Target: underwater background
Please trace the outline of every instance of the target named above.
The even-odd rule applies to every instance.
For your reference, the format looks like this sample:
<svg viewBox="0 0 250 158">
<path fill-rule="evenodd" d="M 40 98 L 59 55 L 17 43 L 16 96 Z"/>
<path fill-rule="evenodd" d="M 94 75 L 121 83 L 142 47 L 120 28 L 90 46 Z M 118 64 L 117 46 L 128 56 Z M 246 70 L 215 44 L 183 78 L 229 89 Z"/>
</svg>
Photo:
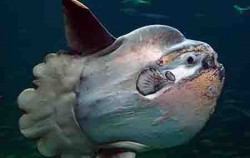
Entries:
<svg viewBox="0 0 250 158">
<path fill-rule="evenodd" d="M 188 38 L 207 42 L 216 50 L 219 55 L 219 61 L 224 64 L 226 71 L 226 80 L 223 92 L 219 100 L 216 111 L 211 118 L 204 129 L 194 138 L 186 144 L 174 148 L 147 152 L 139 155 L 138 158 L 184 158 L 188 157 L 195 158 L 250 158 L 250 1 L 244 0 L 177 0 L 174 1 L 162 0 L 85 0 L 83 2 L 89 7 L 111 33 L 117 37 L 143 26 L 153 24 L 161 24 L 173 26 L 178 29 Z M 34 141 L 26 139 L 19 133 L 18 120 L 21 115 L 21 111 L 17 107 L 16 99 L 19 93 L 28 87 L 31 87 L 32 75 L 32 68 L 43 60 L 45 54 L 67 48 L 66 47 L 63 24 L 61 4 L 60 0 L 28 0 L 24 1 L 10 0 L 0 0 L 0 37 L 0 158 L 42 158 L 37 151 Z"/>
</svg>

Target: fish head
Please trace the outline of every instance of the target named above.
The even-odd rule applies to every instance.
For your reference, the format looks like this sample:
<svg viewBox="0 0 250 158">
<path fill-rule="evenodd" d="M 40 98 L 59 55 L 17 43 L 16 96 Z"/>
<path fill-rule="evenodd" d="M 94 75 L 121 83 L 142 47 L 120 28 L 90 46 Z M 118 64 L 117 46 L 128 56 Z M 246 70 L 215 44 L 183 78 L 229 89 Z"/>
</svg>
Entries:
<svg viewBox="0 0 250 158">
<path fill-rule="evenodd" d="M 148 106 L 159 108 L 162 114 L 154 121 L 152 128 L 160 128 L 163 133 L 165 132 L 165 137 L 168 142 L 172 140 L 173 143 L 166 143 L 165 145 L 173 146 L 181 144 L 189 140 L 202 129 L 214 111 L 224 83 L 225 75 L 225 70 L 222 64 L 218 63 L 218 56 L 211 46 L 204 42 L 187 39 L 179 32 L 177 32 L 171 28 L 167 28 L 172 31 L 167 31 L 170 38 L 165 39 L 165 45 L 163 41 L 158 45 L 161 49 L 162 55 L 152 60 L 154 61 L 147 65 L 140 70 L 140 74 L 137 79 L 137 89 L 142 98 L 145 98 L 147 101 L 145 105 Z M 172 126 L 168 122 L 172 122 L 171 121 L 176 123 Z M 176 129 L 171 131 L 169 128 Z"/>
<path fill-rule="evenodd" d="M 188 87 L 188 93 L 192 94 L 192 92 L 199 91 L 200 94 L 206 96 L 211 96 L 208 98 L 218 98 L 221 92 L 223 85 L 225 77 L 225 70 L 223 65 L 218 62 L 218 56 L 216 52 L 206 43 L 198 41 L 190 40 L 186 40 L 179 44 L 178 44 L 171 48 L 165 53 L 153 64 L 146 66 L 139 76 L 137 82 L 137 88 L 140 93 L 147 98 L 154 99 L 152 98 L 164 97 L 164 95 L 168 95 L 169 91 L 176 88 L 181 92 Z M 149 93 L 142 93 L 141 91 L 145 89 L 148 85 L 155 86 L 159 86 L 155 90 Z M 157 84 L 161 82 L 161 85 Z M 196 89 L 192 88 L 196 87 Z M 195 96 L 199 98 L 201 97 Z"/>
</svg>

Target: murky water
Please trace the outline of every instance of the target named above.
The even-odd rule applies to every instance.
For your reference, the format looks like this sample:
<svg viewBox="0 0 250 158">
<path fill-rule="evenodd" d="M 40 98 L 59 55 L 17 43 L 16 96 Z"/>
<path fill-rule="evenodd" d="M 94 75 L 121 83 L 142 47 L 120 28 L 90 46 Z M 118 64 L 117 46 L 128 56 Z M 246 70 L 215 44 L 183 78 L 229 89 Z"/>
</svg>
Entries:
<svg viewBox="0 0 250 158">
<path fill-rule="evenodd" d="M 181 31 L 188 38 L 205 41 L 211 45 L 218 53 L 220 62 L 225 65 L 227 77 L 224 89 L 215 112 L 204 129 L 194 138 L 189 142 L 181 146 L 169 149 L 153 151 L 141 154 L 137 157 L 144 158 L 175 158 L 179 157 L 220 158 L 246 158 L 250 157 L 250 128 L 249 124 L 250 120 L 250 86 L 249 82 L 250 78 L 250 45 L 249 41 L 250 31 L 250 1 L 224 1 L 212 0 L 200 1 L 196 0 L 184 1 L 142 0 L 125 0 L 121 1 L 115 0 L 106 1 L 96 0 L 85 0 L 84 3 L 89 6 L 96 15 L 110 32 L 117 37 L 142 26 L 153 24 L 163 24 L 175 27 Z M 0 158 L 37 158 L 41 157 L 36 150 L 34 141 L 26 139 L 19 133 L 18 120 L 21 115 L 21 111 L 17 108 L 16 99 L 19 93 L 24 89 L 31 86 L 32 74 L 32 67 L 36 64 L 42 61 L 43 57 L 49 52 L 54 52 L 66 48 L 66 43 L 64 38 L 62 14 L 60 1 L 53 1 L 49 0 L 37 1 L 27 0 L 29 1 L 3 0 L 0 3 L 0 107 Z"/>
</svg>

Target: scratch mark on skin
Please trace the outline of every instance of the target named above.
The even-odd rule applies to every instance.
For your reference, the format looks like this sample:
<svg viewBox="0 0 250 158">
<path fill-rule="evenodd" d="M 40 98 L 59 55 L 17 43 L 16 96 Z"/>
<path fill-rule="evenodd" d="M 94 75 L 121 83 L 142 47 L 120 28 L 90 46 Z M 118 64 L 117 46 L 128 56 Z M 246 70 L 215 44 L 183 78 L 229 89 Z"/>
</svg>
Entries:
<svg viewBox="0 0 250 158">
<path fill-rule="evenodd" d="M 170 118 L 169 112 L 167 111 L 168 112 L 164 112 L 163 115 L 158 118 L 157 119 L 153 121 L 152 125 L 155 126 L 162 124 L 164 121 Z"/>
</svg>

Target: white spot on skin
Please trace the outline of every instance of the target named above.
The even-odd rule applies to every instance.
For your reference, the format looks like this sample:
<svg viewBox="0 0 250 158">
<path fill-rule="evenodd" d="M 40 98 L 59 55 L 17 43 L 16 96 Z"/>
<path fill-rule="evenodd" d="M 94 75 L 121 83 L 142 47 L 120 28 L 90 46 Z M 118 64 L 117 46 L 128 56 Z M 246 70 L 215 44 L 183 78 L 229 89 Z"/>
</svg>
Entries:
<svg viewBox="0 0 250 158">
<path fill-rule="evenodd" d="M 200 64 L 197 65 L 193 67 L 189 67 L 184 65 L 182 65 L 170 70 L 167 70 L 173 73 L 175 77 L 176 78 L 175 83 L 177 83 L 183 79 L 184 79 L 195 74 L 198 70 L 200 68 Z"/>
</svg>

